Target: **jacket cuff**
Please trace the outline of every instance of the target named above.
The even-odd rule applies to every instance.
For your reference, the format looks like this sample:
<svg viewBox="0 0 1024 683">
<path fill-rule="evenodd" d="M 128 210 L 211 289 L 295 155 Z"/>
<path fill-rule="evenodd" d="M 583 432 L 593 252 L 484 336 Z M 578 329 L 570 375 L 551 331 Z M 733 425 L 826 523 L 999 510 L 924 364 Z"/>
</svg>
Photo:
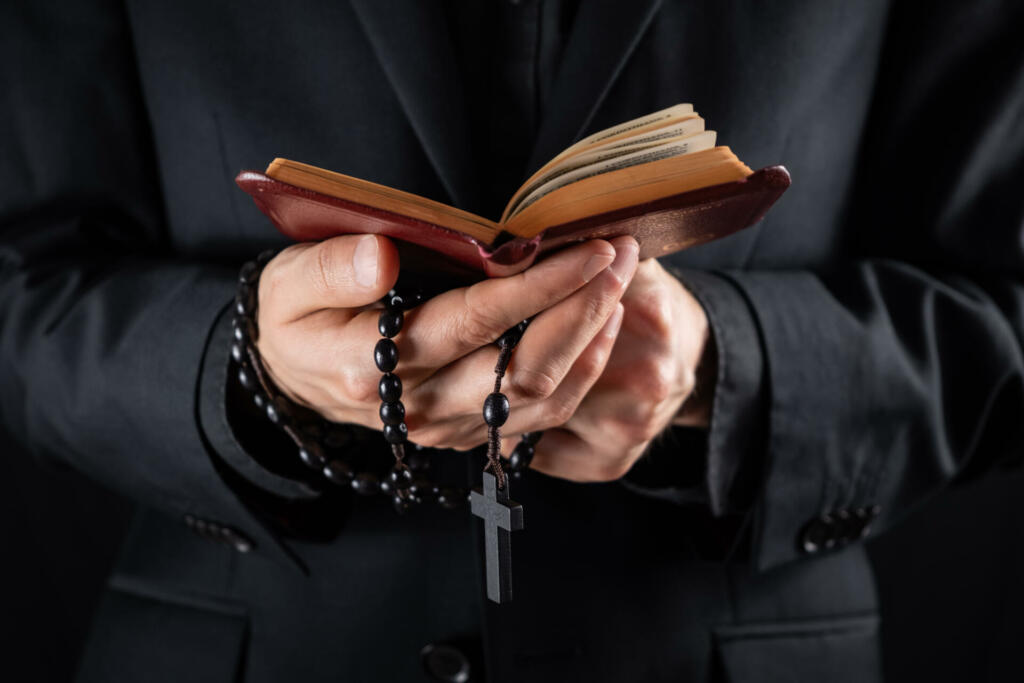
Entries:
<svg viewBox="0 0 1024 683">
<path fill-rule="evenodd" d="M 233 366 L 230 355 L 232 332 L 230 306 L 225 306 L 217 317 L 206 348 L 199 382 L 197 414 L 210 457 L 218 474 L 237 500 L 258 522 L 272 542 L 271 549 L 282 553 L 290 562 L 307 572 L 306 565 L 285 539 L 296 539 L 324 542 L 336 537 L 349 515 L 351 492 L 315 485 L 313 476 L 299 464 L 296 447 L 284 434 L 264 420 L 244 416 L 244 411 L 238 411 L 238 402 L 248 397 L 238 395 L 238 389 L 230 379 Z"/>
<path fill-rule="evenodd" d="M 317 497 L 317 492 L 302 481 L 282 475 L 262 465 L 243 448 L 232 427 L 229 417 L 229 387 L 230 351 L 232 335 L 230 306 L 226 306 L 218 315 L 205 354 L 199 389 L 199 417 L 201 426 L 221 466 L 230 468 L 236 477 L 240 477 L 245 484 L 265 494 L 295 501 L 307 500 Z M 275 438 L 269 445 L 278 459 L 284 456 L 283 450 L 295 447 L 290 443 Z"/>
<path fill-rule="evenodd" d="M 756 502 L 752 536 L 752 562 L 757 571 L 765 571 L 826 548 L 837 538 L 847 540 L 863 538 L 879 513 L 876 491 L 884 467 L 893 472 L 904 463 L 896 451 L 879 458 L 876 454 L 890 449 L 878 442 L 891 436 L 861 416 L 884 415 L 894 407 L 871 400 L 877 391 L 876 378 L 898 376 L 884 355 L 880 361 L 855 316 L 840 312 L 832 293 L 816 276 L 805 272 L 745 272 L 732 275 L 753 306 L 766 344 L 766 362 L 771 388 L 770 424 L 762 485 Z M 900 401 L 900 387 L 889 383 L 889 395 Z"/>
<path fill-rule="evenodd" d="M 716 516 L 746 512 L 751 506 L 757 490 L 765 448 L 768 396 L 762 339 L 752 310 L 744 295 L 727 274 L 692 270 L 670 269 L 704 308 L 717 353 L 718 365 L 707 442 L 704 480 L 712 513 Z"/>
</svg>

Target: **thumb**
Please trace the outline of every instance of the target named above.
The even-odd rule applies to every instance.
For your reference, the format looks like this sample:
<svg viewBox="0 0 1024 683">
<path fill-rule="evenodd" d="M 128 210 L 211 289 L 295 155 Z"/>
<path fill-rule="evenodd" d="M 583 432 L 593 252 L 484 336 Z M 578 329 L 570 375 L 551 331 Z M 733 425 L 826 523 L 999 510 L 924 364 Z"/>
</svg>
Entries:
<svg viewBox="0 0 1024 683">
<path fill-rule="evenodd" d="M 398 252 L 393 243 L 385 237 L 377 235 L 343 235 L 317 243 L 296 245 L 284 251 L 268 263 L 260 280 L 260 308 L 263 313 L 278 322 L 290 322 L 316 311 L 331 308 L 356 308 L 371 304 L 383 297 L 397 281 L 399 266 Z"/>
</svg>

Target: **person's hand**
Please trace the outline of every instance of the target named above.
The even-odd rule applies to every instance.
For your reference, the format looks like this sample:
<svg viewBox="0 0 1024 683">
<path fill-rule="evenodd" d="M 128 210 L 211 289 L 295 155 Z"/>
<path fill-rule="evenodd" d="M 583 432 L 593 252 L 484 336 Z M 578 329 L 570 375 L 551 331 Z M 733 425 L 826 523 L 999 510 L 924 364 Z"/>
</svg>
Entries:
<svg viewBox="0 0 1024 683">
<path fill-rule="evenodd" d="M 440 294 L 406 313 L 403 329 L 394 339 L 400 353 L 396 374 L 401 378 L 409 439 L 424 446 L 466 449 L 487 440 L 481 407 L 493 384 L 498 347 L 492 344 L 502 333 L 524 319 L 536 316 L 516 351 L 516 373 L 506 392 L 513 404 L 513 414 L 526 407 L 545 418 L 531 423 L 530 429 L 553 426 L 552 416 L 565 420 L 603 370 L 614 338 L 596 335 L 614 313 L 636 267 L 635 247 L 617 254 L 611 243 L 596 239 L 559 252 L 515 276 L 493 279 Z M 397 250 L 386 237 L 342 236 L 316 244 L 300 244 L 284 250 L 266 266 L 259 283 L 258 348 L 271 378 L 288 397 L 332 420 L 380 429 L 378 385 L 381 374 L 373 362 L 373 349 L 380 336 L 377 327 L 379 308 L 372 307 L 396 283 L 399 267 Z M 584 362 L 576 360 L 586 348 Z"/>
<path fill-rule="evenodd" d="M 623 322 L 606 368 L 574 412 L 557 428 L 547 430 L 536 447 L 531 467 L 547 474 L 575 481 L 610 481 L 623 477 L 659 433 L 672 423 L 699 426 L 707 426 L 714 373 L 703 370 L 717 365 L 708 333 L 708 321 L 702 307 L 686 289 L 653 258 L 642 261 L 622 302 Z M 502 451 L 508 454 L 518 438 L 507 428 Z M 697 388 L 698 365 L 703 385 Z"/>
</svg>

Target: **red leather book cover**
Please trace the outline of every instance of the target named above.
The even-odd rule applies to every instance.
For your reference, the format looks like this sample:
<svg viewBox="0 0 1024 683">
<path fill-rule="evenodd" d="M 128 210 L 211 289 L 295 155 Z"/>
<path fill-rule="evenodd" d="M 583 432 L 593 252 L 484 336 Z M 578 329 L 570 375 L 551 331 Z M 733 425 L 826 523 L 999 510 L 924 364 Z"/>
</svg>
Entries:
<svg viewBox="0 0 1024 683">
<path fill-rule="evenodd" d="M 280 182 L 254 171 L 242 171 L 235 182 L 250 195 L 281 233 L 296 241 L 318 241 L 345 233 L 378 233 L 397 240 L 403 267 L 423 271 L 440 270 L 468 279 L 512 275 L 525 269 L 542 255 L 574 242 L 596 238 L 608 239 L 622 235 L 633 235 L 640 243 L 640 258 L 663 256 L 725 236 L 757 223 L 791 183 L 789 173 L 782 165 L 760 169 L 745 179 L 702 188 L 551 227 L 529 240 L 502 233 L 493 245 L 486 245 L 462 233 L 395 213 L 332 197 Z"/>
</svg>

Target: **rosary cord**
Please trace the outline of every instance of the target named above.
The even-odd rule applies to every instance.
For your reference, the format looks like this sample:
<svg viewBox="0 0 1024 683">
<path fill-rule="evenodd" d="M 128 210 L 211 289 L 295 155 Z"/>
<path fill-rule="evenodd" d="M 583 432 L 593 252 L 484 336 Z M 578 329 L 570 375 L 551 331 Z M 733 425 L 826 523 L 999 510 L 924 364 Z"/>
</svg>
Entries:
<svg viewBox="0 0 1024 683">
<path fill-rule="evenodd" d="M 272 397 L 276 394 L 271 385 L 271 382 L 267 376 L 261 359 L 252 345 L 246 345 L 245 350 L 248 359 L 260 387 L 268 397 Z M 305 445 L 302 439 L 292 426 L 286 423 L 278 425 L 292 441 L 298 449 L 303 449 Z M 255 338 L 253 338 L 251 343 L 255 344 Z M 269 401 L 274 399 L 268 398 Z"/>
<path fill-rule="evenodd" d="M 484 471 L 490 471 L 495 475 L 498 488 L 504 489 L 506 482 L 506 476 L 500 461 L 501 453 L 501 445 L 500 426 L 504 419 L 499 421 L 492 418 L 493 410 L 491 403 L 497 403 L 499 411 L 503 406 L 506 419 L 509 411 L 507 398 L 500 392 L 502 380 L 508 366 L 515 343 L 502 345 L 495 367 L 495 379 L 493 392 L 485 403 L 485 420 L 488 424 L 488 446 L 486 455 L 488 462 Z"/>
</svg>

